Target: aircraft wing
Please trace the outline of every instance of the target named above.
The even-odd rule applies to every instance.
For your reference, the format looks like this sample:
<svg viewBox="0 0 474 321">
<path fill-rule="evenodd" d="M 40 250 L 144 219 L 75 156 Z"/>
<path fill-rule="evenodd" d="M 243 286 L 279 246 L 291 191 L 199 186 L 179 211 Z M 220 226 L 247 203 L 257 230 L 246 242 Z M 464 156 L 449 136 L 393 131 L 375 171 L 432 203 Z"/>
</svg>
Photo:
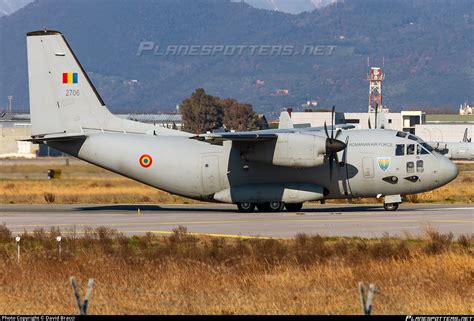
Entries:
<svg viewBox="0 0 474 321">
<path fill-rule="evenodd" d="M 255 131 L 251 132 L 231 132 L 215 133 L 203 134 L 191 137 L 189 138 L 207 142 L 212 144 L 221 145 L 225 141 L 248 142 L 258 142 L 265 141 L 274 140 L 278 138 L 278 134 L 271 132 L 258 132 Z"/>
<path fill-rule="evenodd" d="M 317 127 L 302 127 L 300 128 L 296 127 L 294 128 L 294 132 L 314 131 L 324 131 L 324 126 L 319 126 Z M 334 129 L 342 129 L 346 130 L 347 129 L 351 129 L 355 128 L 355 126 L 350 124 L 338 124 L 334 126 Z M 327 126 L 328 130 L 331 130 L 332 126 Z"/>
<path fill-rule="evenodd" d="M 233 132 L 211 133 L 203 134 L 190 137 L 192 139 L 210 143 L 211 144 L 222 145 L 223 141 L 248 142 L 260 142 L 278 139 L 278 134 L 291 133 L 299 133 L 309 135 L 318 135 L 319 132 L 324 132 L 324 126 L 318 127 L 295 128 L 287 129 L 272 129 L 244 132 Z M 354 125 L 346 124 L 342 124 L 334 126 L 336 130 L 341 129 L 351 129 L 356 127 Z M 331 130 L 332 126 L 328 126 L 328 130 Z"/>
</svg>

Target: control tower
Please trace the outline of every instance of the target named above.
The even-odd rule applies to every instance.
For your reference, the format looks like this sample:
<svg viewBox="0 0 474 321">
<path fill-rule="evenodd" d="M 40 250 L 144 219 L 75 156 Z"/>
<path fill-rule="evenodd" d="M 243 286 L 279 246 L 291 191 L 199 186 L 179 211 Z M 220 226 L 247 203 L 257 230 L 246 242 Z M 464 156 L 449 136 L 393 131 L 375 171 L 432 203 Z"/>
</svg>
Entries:
<svg viewBox="0 0 474 321">
<path fill-rule="evenodd" d="M 382 97 L 382 83 L 385 77 L 385 75 L 382 69 L 378 67 L 370 67 L 369 74 L 368 72 L 367 79 L 369 82 L 369 91 L 368 108 L 368 112 L 375 112 L 375 106 L 378 105 L 378 112 L 383 112 Z"/>
</svg>

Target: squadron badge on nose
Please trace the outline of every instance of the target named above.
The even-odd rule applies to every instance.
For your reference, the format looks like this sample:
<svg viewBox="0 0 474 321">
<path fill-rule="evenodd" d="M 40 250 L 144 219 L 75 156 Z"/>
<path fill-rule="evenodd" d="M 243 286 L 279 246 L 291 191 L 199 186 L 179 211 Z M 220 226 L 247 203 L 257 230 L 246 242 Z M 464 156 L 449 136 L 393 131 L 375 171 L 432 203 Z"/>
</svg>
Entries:
<svg viewBox="0 0 474 321">
<path fill-rule="evenodd" d="M 390 167 L 391 159 L 390 157 L 378 157 L 377 160 L 378 165 L 380 169 L 382 172 L 386 172 L 389 168 Z"/>
</svg>

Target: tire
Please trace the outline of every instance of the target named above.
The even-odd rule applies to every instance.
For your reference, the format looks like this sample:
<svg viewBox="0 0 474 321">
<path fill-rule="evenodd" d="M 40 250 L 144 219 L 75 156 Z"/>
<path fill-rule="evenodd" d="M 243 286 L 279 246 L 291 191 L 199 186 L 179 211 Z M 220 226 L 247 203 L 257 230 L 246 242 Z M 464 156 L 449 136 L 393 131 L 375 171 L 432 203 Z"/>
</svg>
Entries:
<svg viewBox="0 0 474 321">
<path fill-rule="evenodd" d="M 279 201 L 273 201 L 268 203 L 268 207 L 270 212 L 280 212 L 282 211 L 284 207 L 284 203 Z"/>
<path fill-rule="evenodd" d="M 288 212 L 297 212 L 301 210 L 303 206 L 303 203 L 285 203 L 285 207 Z"/>
<path fill-rule="evenodd" d="M 398 209 L 399 205 L 399 203 L 385 203 L 384 205 L 384 209 L 388 211 L 396 211 Z"/>
<path fill-rule="evenodd" d="M 237 203 L 237 205 L 239 212 L 248 213 L 253 212 L 255 209 L 255 203 L 247 202 L 239 202 L 241 203 Z"/>
</svg>

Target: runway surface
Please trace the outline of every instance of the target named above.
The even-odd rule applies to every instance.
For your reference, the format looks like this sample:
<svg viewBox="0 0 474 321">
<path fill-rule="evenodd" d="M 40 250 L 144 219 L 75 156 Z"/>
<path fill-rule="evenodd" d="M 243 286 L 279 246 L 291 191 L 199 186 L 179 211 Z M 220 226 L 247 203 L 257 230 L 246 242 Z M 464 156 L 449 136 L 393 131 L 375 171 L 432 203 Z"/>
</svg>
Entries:
<svg viewBox="0 0 474 321">
<path fill-rule="evenodd" d="M 143 234 L 147 232 L 166 235 L 180 225 L 187 227 L 190 233 L 232 237 L 266 237 L 283 238 L 294 237 L 297 233 L 318 234 L 326 236 L 345 236 L 380 237 L 387 233 L 391 236 L 403 236 L 407 233 L 414 236 L 423 234 L 428 225 L 443 233 L 451 232 L 456 235 L 474 233 L 474 205 L 416 205 L 402 204 L 397 212 L 386 212 L 382 206 L 368 205 L 327 205 L 305 206 L 300 213 L 259 213 L 245 214 L 237 212 L 234 205 L 208 204 L 204 205 L 22 205 L 0 205 L 0 223 L 4 222 L 15 235 L 25 230 L 30 232 L 37 228 L 49 230 L 51 226 L 59 227 L 65 234 L 75 229 L 80 234 L 86 226 L 94 227 L 103 226 L 114 228 L 128 235 Z"/>
</svg>

